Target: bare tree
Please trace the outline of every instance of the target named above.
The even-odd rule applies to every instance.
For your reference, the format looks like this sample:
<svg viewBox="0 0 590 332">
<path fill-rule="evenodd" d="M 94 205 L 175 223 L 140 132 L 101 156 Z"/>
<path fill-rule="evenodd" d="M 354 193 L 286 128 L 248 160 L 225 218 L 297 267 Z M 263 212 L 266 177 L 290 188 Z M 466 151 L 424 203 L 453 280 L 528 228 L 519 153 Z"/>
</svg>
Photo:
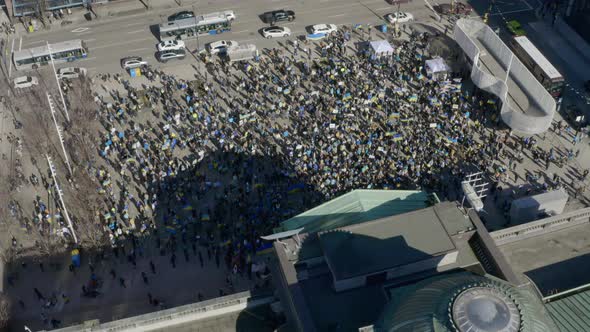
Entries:
<svg viewBox="0 0 590 332">
<path fill-rule="evenodd" d="M 0 293 L 0 329 L 2 329 L 6 327 L 11 317 L 11 303 L 10 299 L 5 293 L 1 292 Z"/>
</svg>

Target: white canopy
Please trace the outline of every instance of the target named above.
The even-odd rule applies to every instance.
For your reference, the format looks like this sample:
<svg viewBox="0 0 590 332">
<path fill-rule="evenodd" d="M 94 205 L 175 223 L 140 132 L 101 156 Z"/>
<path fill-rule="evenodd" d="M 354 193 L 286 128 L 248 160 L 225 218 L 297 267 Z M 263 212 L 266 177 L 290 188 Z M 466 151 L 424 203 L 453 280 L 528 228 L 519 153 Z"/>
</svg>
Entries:
<svg viewBox="0 0 590 332">
<path fill-rule="evenodd" d="M 388 41 L 384 40 L 378 40 L 376 41 L 372 41 L 371 40 L 370 45 L 374 54 L 379 55 L 388 55 L 393 54 L 394 49 L 393 48 L 389 43 Z"/>
<path fill-rule="evenodd" d="M 427 70 L 428 71 L 432 73 L 447 72 L 450 70 L 450 69 L 442 58 L 433 58 L 435 59 L 430 59 L 425 61 L 425 63 Z"/>
</svg>

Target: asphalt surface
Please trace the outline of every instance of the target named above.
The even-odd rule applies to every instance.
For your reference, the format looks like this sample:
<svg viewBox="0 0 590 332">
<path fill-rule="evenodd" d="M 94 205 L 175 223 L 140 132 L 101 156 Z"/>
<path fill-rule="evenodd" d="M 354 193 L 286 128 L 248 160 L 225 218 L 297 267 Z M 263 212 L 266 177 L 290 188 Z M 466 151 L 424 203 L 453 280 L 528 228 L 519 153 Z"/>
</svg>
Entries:
<svg viewBox="0 0 590 332">
<path fill-rule="evenodd" d="M 186 42 L 188 50 L 193 51 L 212 41 L 225 39 L 237 41 L 241 43 L 254 43 L 261 49 L 275 46 L 277 42 L 285 42 L 285 37 L 266 41 L 258 31 L 267 25 L 258 16 L 267 11 L 279 9 L 290 9 L 296 12 L 296 21 L 277 24 L 289 27 L 292 31 L 291 39 L 306 33 L 306 28 L 314 24 L 327 23 L 340 25 L 363 24 L 384 24 L 383 15 L 396 11 L 398 7 L 390 5 L 383 0 L 354 1 L 350 0 L 288 1 L 264 0 L 254 0 L 234 4 L 224 2 L 214 3 L 194 12 L 199 13 L 207 13 L 224 10 L 234 10 L 237 18 L 232 26 L 232 31 L 220 35 L 199 37 L 198 41 L 190 40 Z M 165 21 L 167 16 L 179 10 L 170 8 L 169 10 L 156 10 L 134 15 L 114 18 L 106 18 L 99 21 L 69 26 L 55 30 L 36 32 L 18 39 L 14 42 L 14 50 L 40 46 L 47 42 L 52 43 L 79 38 L 86 42 L 89 50 L 89 57 L 76 62 L 75 66 L 85 66 L 91 73 L 122 72 L 119 62 L 122 57 L 133 55 L 142 56 L 151 64 L 155 64 L 161 68 L 194 61 L 191 56 L 182 61 L 170 62 L 164 65 L 156 62 L 155 57 L 157 38 L 152 31 L 154 26 Z M 400 10 L 412 13 L 417 21 L 431 20 L 432 12 L 422 0 L 400 5 Z M 57 67 L 71 66 L 73 64 L 62 64 Z"/>
</svg>

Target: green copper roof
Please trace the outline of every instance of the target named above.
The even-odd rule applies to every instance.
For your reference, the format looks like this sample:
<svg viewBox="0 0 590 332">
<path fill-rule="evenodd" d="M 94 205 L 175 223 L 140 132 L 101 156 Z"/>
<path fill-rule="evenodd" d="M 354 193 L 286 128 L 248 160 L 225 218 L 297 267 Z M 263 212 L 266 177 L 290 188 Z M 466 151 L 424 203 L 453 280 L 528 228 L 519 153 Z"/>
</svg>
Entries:
<svg viewBox="0 0 590 332">
<path fill-rule="evenodd" d="M 546 307 L 551 316 L 558 326 L 561 332 L 567 332 L 590 331 L 590 290 L 547 303 Z"/>
<path fill-rule="evenodd" d="M 424 208 L 428 206 L 429 193 L 421 191 L 399 190 L 354 190 L 287 220 L 282 223 L 275 231 L 275 233 L 304 227 L 303 233 L 317 232 L 324 231 L 382 218 L 412 211 Z"/>
<path fill-rule="evenodd" d="M 375 324 L 374 331 L 402 332 L 448 332 L 485 330 L 491 331 L 550 332 L 554 332 L 558 329 L 547 313 L 541 301 L 530 288 L 517 288 L 502 280 L 489 276 L 482 276 L 467 272 L 449 273 L 423 280 L 414 284 L 390 290 L 390 301 Z"/>
</svg>

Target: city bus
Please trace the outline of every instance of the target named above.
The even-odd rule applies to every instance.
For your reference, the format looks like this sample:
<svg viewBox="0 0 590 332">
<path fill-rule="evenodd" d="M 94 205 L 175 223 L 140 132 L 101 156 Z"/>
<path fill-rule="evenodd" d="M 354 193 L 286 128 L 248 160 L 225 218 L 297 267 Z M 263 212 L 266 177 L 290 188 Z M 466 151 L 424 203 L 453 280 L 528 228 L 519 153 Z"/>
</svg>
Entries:
<svg viewBox="0 0 590 332">
<path fill-rule="evenodd" d="M 87 48 L 83 40 L 77 40 L 72 40 L 48 45 L 44 45 L 32 48 L 19 50 L 13 52 L 13 62 L 17 70 L 24 69 L 36 69 L 40 66 L 50 64 L 50 50 L 54 63 L 71 62 L 81 58 L 87 57 Z"/>
<path fill-rule="evenodd" d="M 159 24 L 159 33 L 161 41 L 180 39 L 188 39 L 195 38 L 199 35 L 206 35 L 219 34 L 231 30 L 231 22 L 234 16 L 230 16 L 226 13 L 234 13 L 230 11 L 228 12 L 220 12 L 208 14 Z"/>
<path fill-rule="evenodd" d="M 511 47 L 514 53 L 531 72 L 535 77 L 547 90 L 554 98 L 560 98 L 564 84 L 564 78 L 559 72 L 539 50 L 534 45 L 526 36 L 517 36 L 512 39 L 511 43 Z"/>
</svg>

